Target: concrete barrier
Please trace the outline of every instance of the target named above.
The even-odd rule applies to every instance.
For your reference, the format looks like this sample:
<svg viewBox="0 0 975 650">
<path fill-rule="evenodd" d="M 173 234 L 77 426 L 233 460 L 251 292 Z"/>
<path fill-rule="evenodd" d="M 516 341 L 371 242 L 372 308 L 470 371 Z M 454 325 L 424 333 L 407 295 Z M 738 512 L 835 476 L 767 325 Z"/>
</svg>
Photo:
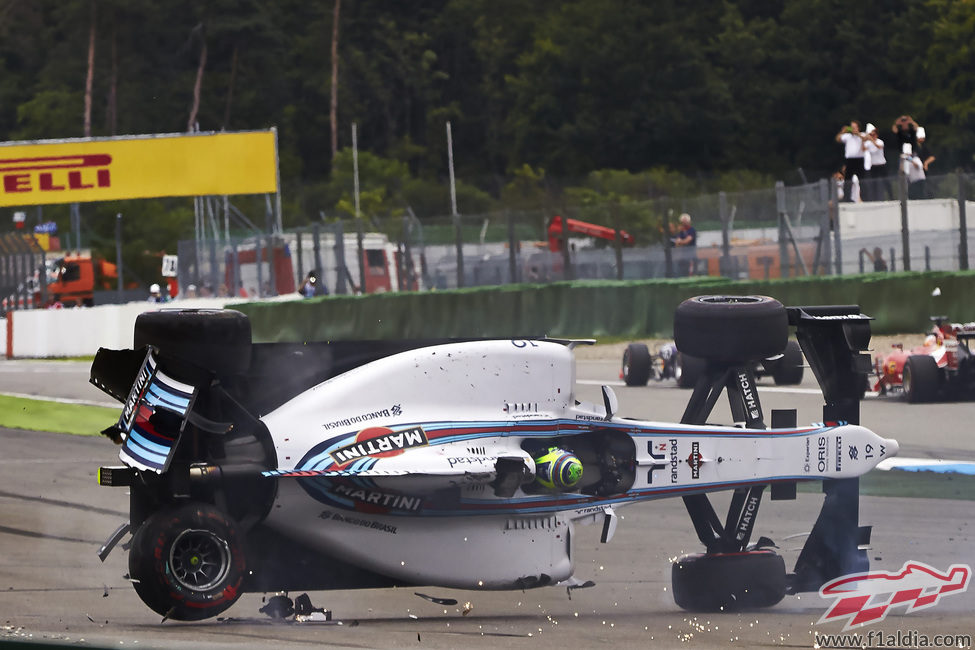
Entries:
<svg viewBox="0 0 975 650">
<path fill-rule="evenodd" d="M 219 298 L 199 298 L 159 304 L 142 302 L 81 308 L 14 311 L 8 314 L 10 327 L 3 327 L 4 337 L 11 336 L 4 347 L 8 358 L 55 358 L 91 356 L 101 347 L 116 349 L 132 348 L 133 342 L 133 329 L 136 318 L 143 312 L 164 309 L 218 309 L 245 301 Z"/>
</svg>

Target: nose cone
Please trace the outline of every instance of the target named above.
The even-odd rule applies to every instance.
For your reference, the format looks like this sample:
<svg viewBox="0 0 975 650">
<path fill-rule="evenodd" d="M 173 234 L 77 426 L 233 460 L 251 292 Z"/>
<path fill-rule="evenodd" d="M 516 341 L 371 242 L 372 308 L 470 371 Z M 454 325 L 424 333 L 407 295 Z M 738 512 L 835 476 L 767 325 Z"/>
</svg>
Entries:
<svg viewBox="0 0 975 650">
<path fill-rule="evenodd" d="M 894 439 L 885 439 L 886 455 L 888 457 L 897 456 L 899 451 L 899 446 L 898 442 Z"/>
</svg>

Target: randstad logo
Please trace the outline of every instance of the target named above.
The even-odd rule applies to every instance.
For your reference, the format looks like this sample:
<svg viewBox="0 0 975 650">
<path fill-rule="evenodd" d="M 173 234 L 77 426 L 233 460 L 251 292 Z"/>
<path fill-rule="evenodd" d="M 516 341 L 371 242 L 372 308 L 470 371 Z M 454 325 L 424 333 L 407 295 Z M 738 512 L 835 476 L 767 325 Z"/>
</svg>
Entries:
<svg viewBox="0 0 975 650">
<path fill-rule="evenodd" d="M 883 621 L 892 608 L 905 605 L 908 613 L 932 607 L 944 596 L 960 594 L 967 590 L 971 576 L 971 566 L 962 564 L 952 565 L 943 573 L 933 567 L 917 561 L 910 561 L 905 563 L 899 572 L 876 571 L 843 576 L 827 583 L 820 588 L 820 596 L 826 599 L 836 599 L 818 622 L 845 621 L 844 630 Z"/>
<path fill-rule="evenodd" d="M 0 159 L 0 170 L 3 192 L 9 194 L 43 192 L 56 192 L 111 187 L 111 176 L 109 167 L 113 157 L 107 153 L 64 156 Z"/>
</svg>

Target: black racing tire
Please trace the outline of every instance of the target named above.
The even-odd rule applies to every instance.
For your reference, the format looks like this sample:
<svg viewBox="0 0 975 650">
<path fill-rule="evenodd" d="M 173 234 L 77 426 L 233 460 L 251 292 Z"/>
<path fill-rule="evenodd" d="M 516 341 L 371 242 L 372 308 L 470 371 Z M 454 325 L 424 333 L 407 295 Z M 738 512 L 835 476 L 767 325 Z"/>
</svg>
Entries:
<svg viewBox="0 0 975 650">
<path fill-rule="evenodd" d="M 796 385 L 800 384 L 803 378 L 803 357 L 800 345 L 796 340 L 788 340 L 782 357 L 777 360 L 772 370 L 772 377 L 776 385 Z"/>
<path fill-rule="evenodd" d="M 904 394 L 909 403 L 922 403 L 935 401 L 940 389 L 940 371 L 934 358 L 928 355 L 910 355 L 904 364 L 902 377 Z"/>
<path fill-rule="evenodd" d="M 703 359 L 686 355 L 679 352 L 676 355 L 675 365 L 674 369 L 677 386 L 681 388 L 694 388 L 699 378 L 706 370 L 706 361 Z"/>
<path fill-rule="evenodd" d="M 198 502 L 192 502 L 155 513 L 142 524 L 134 535 L 129 555 L 129 573 L 136 591 L 146 605 L 159 614 L 175 620 L 194 621 L 216 616 L 231 606 L 239 598 L 246 571 L 246 560 L 241 538 L 233 521 L 213 506 Z"/>
<path fill-rule="evenodd" d="M 742 611 L 770 607 L 781 601 L 786 592 L 786 572 L 783 557 L 771 551 L 763 550 L 728 554 L 699 554 L 682 557 L 672 564 L 672 587 L 675 603 L 684 610 L 697 612 Z"/>
<path fill-rule="evenodd" d="M 788 337 L 788 317 L 784 306 L 777 300 L 763 296 L 700 296 L 683 301 L 677 308 L 674 319 L 675 342 L 679 350 L 688 355 L 721 362 L 734 363 L 754 361 L 778 355 L 784 351 Z"/>
<path fill-rule="evenodd" d="M 145 312 L 137 316 L 134 333 L 134 347 L 137 349 L 146 345 L 152 345 L 160 349 L 161 358 L 170 358 L 189 363 L 212 372 L 219 376 L 229 376 L 243 373 L 249 368 L 251 353 L 251 329 L 249 319 L 241 312 L 230 310 L 163 309 L 158 311 Z"/>
<path fill-rule="evenodd" d="M 622 363 L 622 374 L 624 381 L 627 386 L 645 386 L 648 382 L 652 369 L 651 360 L 651 356 L 647 345 L 640 343 L 629 343 L 624 353 Z"/>
</svg>

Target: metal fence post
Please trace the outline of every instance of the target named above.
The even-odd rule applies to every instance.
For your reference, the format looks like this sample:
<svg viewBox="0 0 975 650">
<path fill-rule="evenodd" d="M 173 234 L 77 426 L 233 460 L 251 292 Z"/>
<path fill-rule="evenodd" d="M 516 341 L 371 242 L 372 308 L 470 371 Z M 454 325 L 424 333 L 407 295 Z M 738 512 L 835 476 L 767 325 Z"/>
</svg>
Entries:
<svg viewBox="0 0 975 650">
<path fill-rule="evenodd" d="M 334 224 L 334 235 L 335 239 L 334 250 L 336 262 L 336 270 L 337 278 L 336 282 L 335 293 L 339 295 L 344 295 L 348 293 L 348 274 L 345 257 L 344 230 L 341 219 Z"/>
<path fill-rule="evenodd" d="M 219 273 L 219 269 L 216 251 L 216 240 L 211 238 L 209 241 L 210 271 L 210 283 L 213 291 L 213 295 L 217 296 L 221 295 L 219 289 L 222 283 L 220 282 Z"/>
<path fill-rule="evenodd" d="M 515 230 L 514 217 L 510 210 L 507 211 L 507 230 L 509 250 L 509 283 L 515 283 L 519 282 L 518 266 L 517 262 L 519 253 Z"/>
<path fill-rule="evenodd" d="M 908 183 L 907 176 L 902 165 L 898 175 L 898 183 L 900 203 L 901 223 L 903 270 L 907 271 L 911 271 L 910 250 L 908 223 Z"/>
<path fill-rule="evenodd" d="M 263 264 L 262 265 L 263 251 L 263 245 L 262 236 L 259 235 L 255 237 L 255 256 L 257 275 L 257 293 L 258 297 L 264 297 Z"/>
<path fill-rule="evenodd" d="M 363 294 L 367 293 L 366 278 L 367 267 L 364 251 L 364 226 L 363 221 L 360 217 L 357 221 L 357 249 L 360 283 L 358 293 Z"/>
<path fill-rule="evenodd" d="M 117 213 L 115 228 L 116 260 L 117 270 L 117 290 L 118 302 L 120 305 L 123 301 L 123 270 L 122 247 L 122 217 L 121 213 Z"/>
<path fill-rule="evenodd" d="M 320 225 L 316 223 L 313 226 L 312 238 L 313 237 L 314 269 L 316 275 L 321 275 L 323 282 L 324 274 L 324 270 L 322 267 L 320 234 L 321 232 Z M 304 276 L 301 280 L 301 286 L 303 286 L 304 280 Z"/>
<path fill-rule="evenodd" d="M 958 172 L 958 198 L 959 220 L 959 234 L 960 238 L 959 247 L 959 270 L 969 270 L 968 249 L 968 240 L 967 227 L 965 175 Z"/>
<path fill-rule="evenodd" d="M 563 260 L 563 280 L 572 280 L 573 278 L 571 256 L 570 256 L 568 235 L 569 233 L 567 223 L 568 216 L 561 219 L 561 244 Z"/>
<path fill-rule="evenodd" d="M 46 256 L 46 252 L 41 248 L 40 257 L 40 265 L 38 271 L 40 290 L 40 306 L 44 306 L 48 303 L 47 288 L 47 277 Z"/>
<path fill-rule="evenodd" d="M 296 286 L 298 286 L 300 290 L 303 285 L 305 275 L 303 265 L 302 244 L 303 246 L 302 237 L 302 230 L 297 230 L 295 234 L 296 236 L 296 247 L 295 256 L 297 259 L 297 277 Z"/>
<path fill-rule="evenodd" d="M 455 213 L 452 217 L 455 231 L 455 244 L 457 261 L 456 270 L 456 280 L 458 289 L 464 287 L 464 270 L 463 247 L 463 238 L 460 215 Z"/>
<path fill-rule="evenodd" d="M 785 225 L 786 202 L 785 197 L 785 187 L 783 181 L 776 181 L 775 186 L 777 219 L 778 225 L 778 237 L 780 261 L 780 277 L 785 278 L 792 275 L 787 243 L 787 231 Z"/>
<path fill-rule="evenodd" d="M 834 218 L 835 204 L 835 183 L 827 182 L 824 178 L 819 181 L 820 199 L 826 208 L 821 219 L 817 241 L 813 275 L 818 274 L 821 266 L 825 275 L 832 275 L 831 260 L 831 244 L 830 240 L 831 224 Z"/>
<path fill-rule="evenodd" d="M 722 235 L 722 257 L 719 265 L 720 275 L 727 277 L 733 277 L 730 252 L 730 229 L 727 196 L 727 192 L 721 191 L 718 196 L 719 200 L 719 217 L 721 225 Z"/>
<path fill-rule="evenodd" d="M 276 236 L 272 235 L 268 235 L 268 244 L 267 248 L 268 252 L 268 270 L 270 290 L 270 295 L 277 296 L 278 292 L 275 263 L 276 247 Z"/>
<path fill-rule="evenodd" d="M 231 252 L 231 272 L 230 277 L 232 286 L 229 288 L 231 296 L 237 297 L 241 295 L 241 289 L 243 285 L 240 273 L 238 250 L 237 243 L 233 241 L 230 242 Z"/>
<path fill-rule="evenodd" d="M 397 290 L 402 291 L 407 290 L 408 282 L 406 277 L 407 271 L 408 241 L 408 216 L 404 213 L 401 219 L 401 231 L 400 240 L 397 245 L 397 258 L 396 262 L 397 268 Z"/>
<path fill-rule="evenodd" d="M 616 263 L 616 280 L 623 280 L 624 275 L 623 268 L 622 239 L 619 214 L 618 210 L 614 210 L 613 218 L 614 224 L 614 244 Z"/>
<path fill-rule="evenodd" d="M 833 235 L 834 251 L 834 267 L 836 275 L 843 275 L 842 262 L 841 213 L 841 204 L 838 193 L 838 187 L 835 183 L 831 183 L 831 189 L 830 194 L 831 198 L 831 202 L 834 208 L 833 218 L 831 223 Z"/>
<path fill-rule="evenodd" d="M 668 210 L 663 223 L 663 242 L 665 265 L 664 274 L 666 278 L 670 278 L 674 277 L 673 259 L 673 241 L 671 238 L 671 224 L 672 210 Z"/>
</svg>

